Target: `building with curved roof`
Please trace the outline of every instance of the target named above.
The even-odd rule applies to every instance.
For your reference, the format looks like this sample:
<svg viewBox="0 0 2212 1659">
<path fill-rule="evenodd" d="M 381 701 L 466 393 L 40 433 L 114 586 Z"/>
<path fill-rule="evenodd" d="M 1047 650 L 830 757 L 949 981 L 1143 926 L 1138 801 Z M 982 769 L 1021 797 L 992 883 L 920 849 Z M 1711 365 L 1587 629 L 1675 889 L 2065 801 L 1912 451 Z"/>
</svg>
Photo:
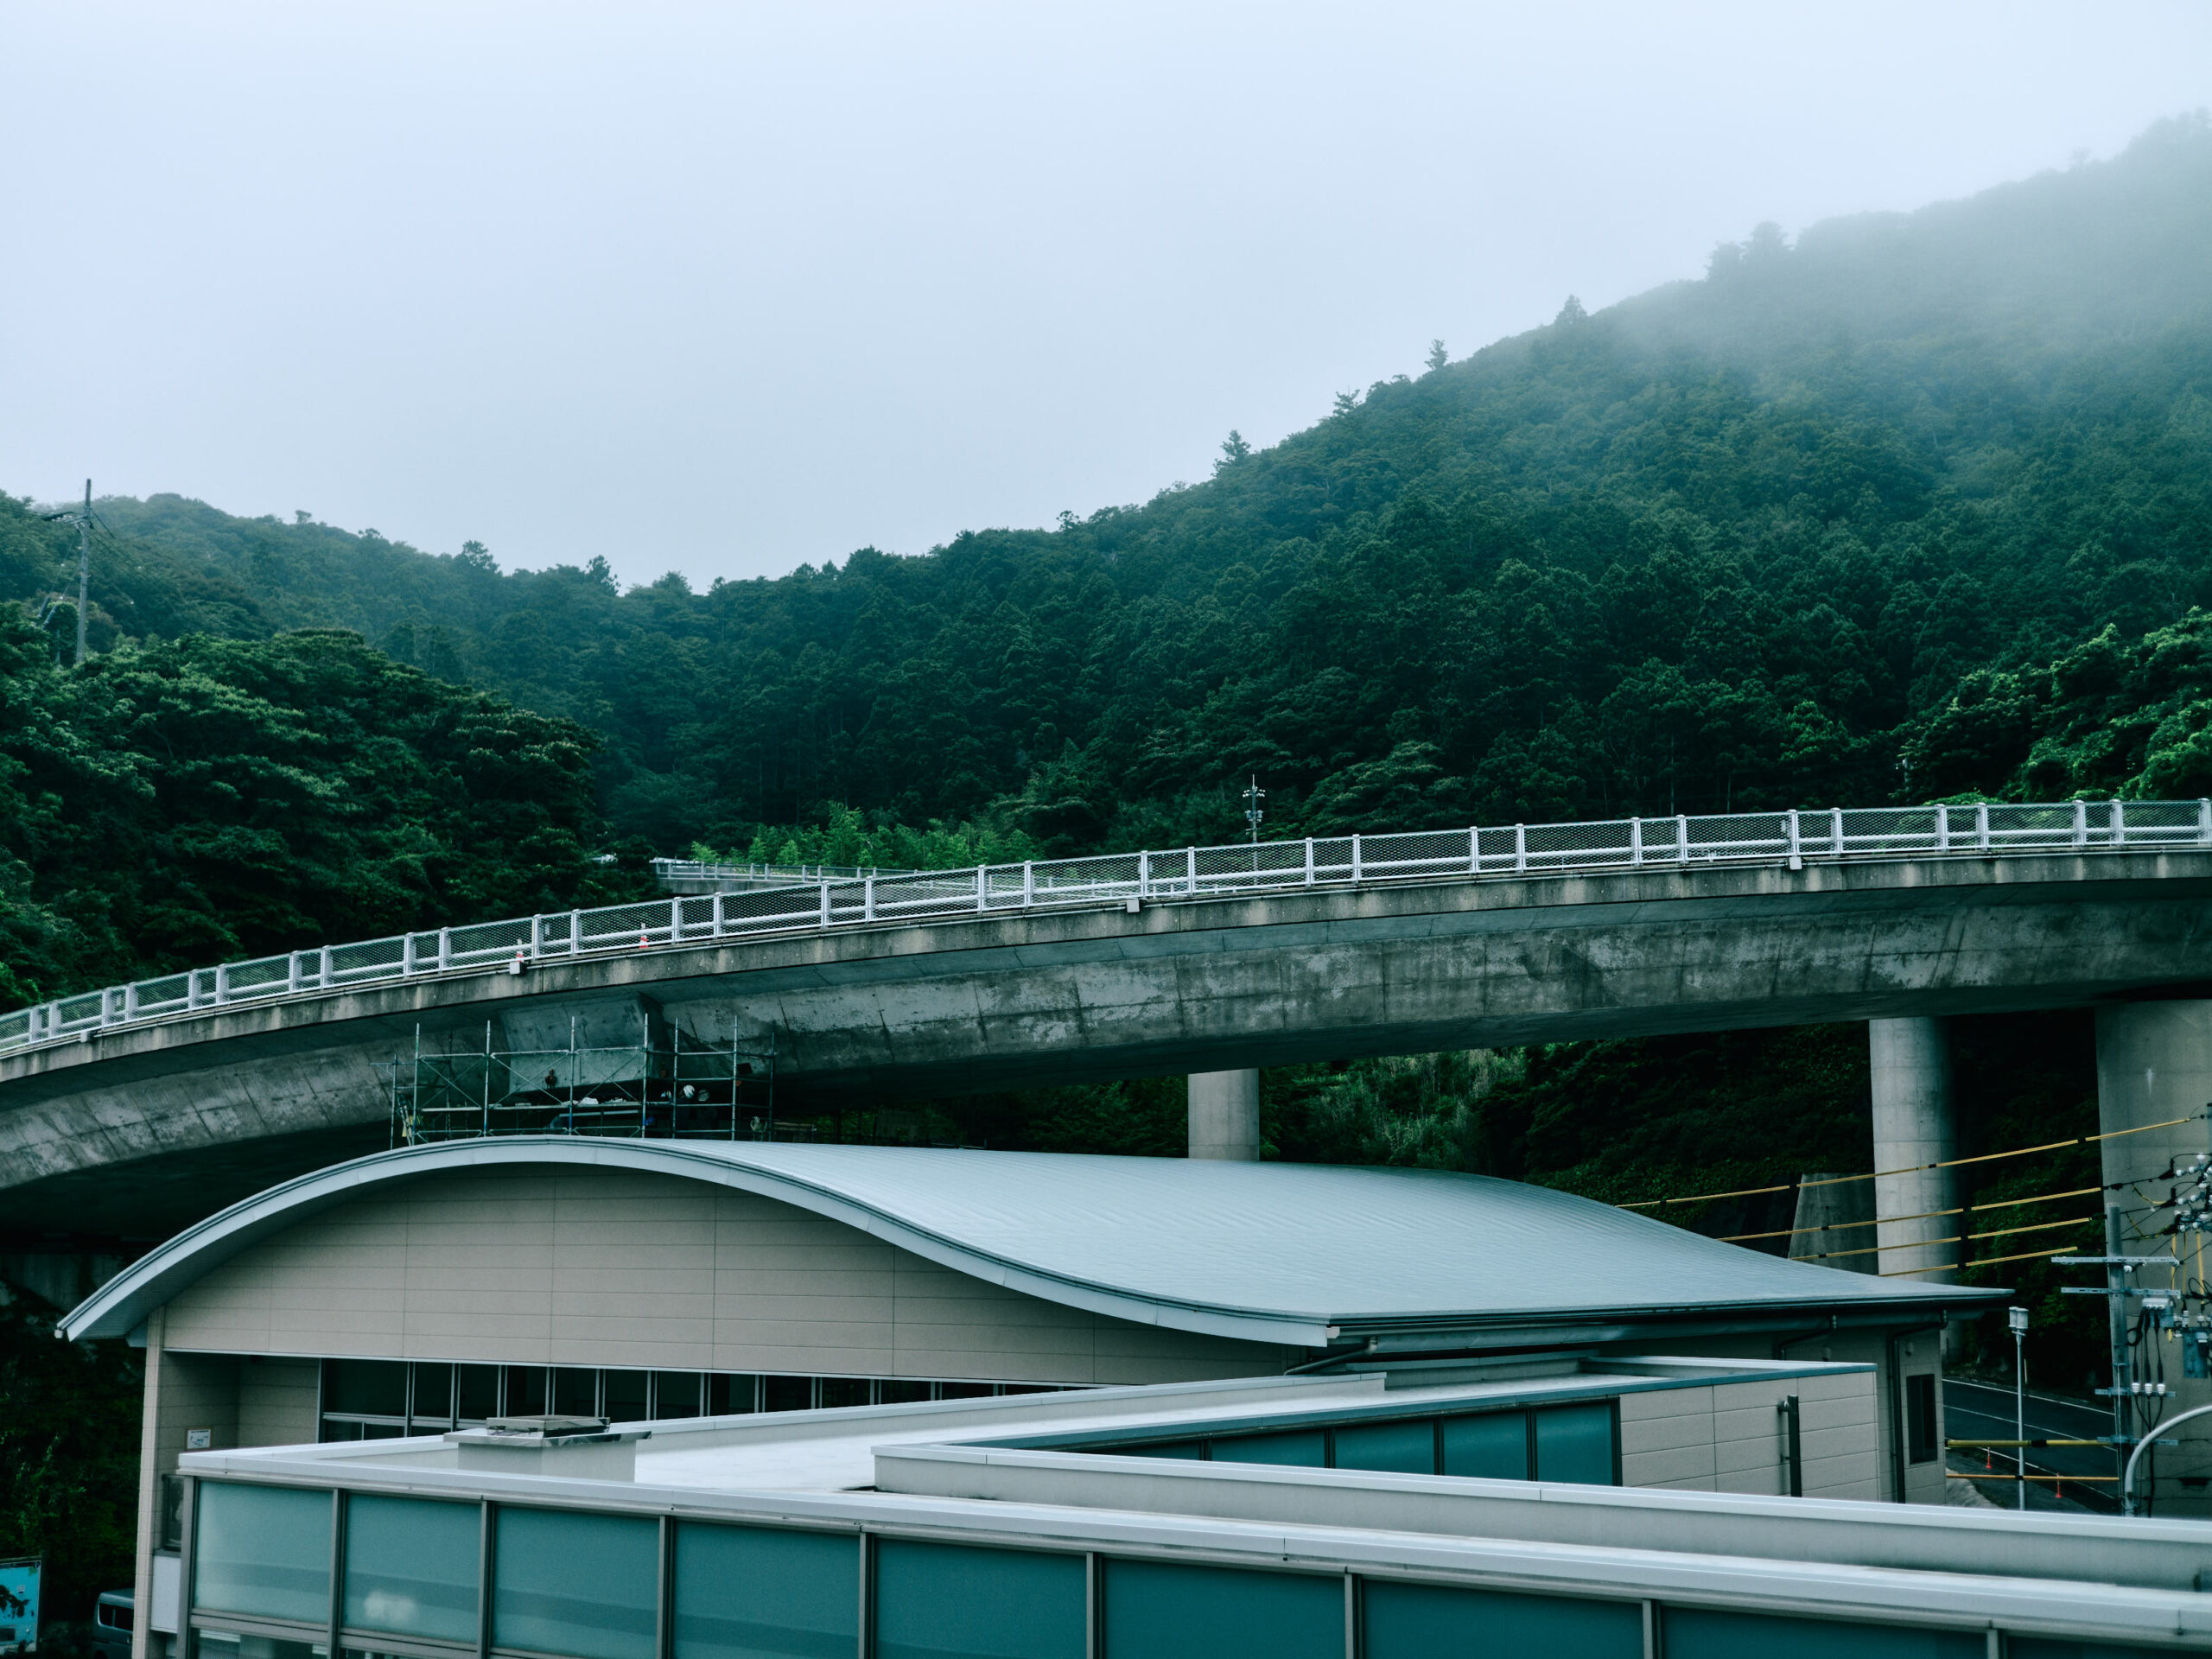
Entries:
<svg viewBox="0 0 2212 1659">
<path fill-rule="evenodd" d="M 137 1261 L 61 1320 L 67 1338 L 128 1337 L 148 1350 L 141 1594 L 179 1530 L 175 1473 L 184 1452 L 469 1433 L 502 1417 L 645 1421 L 898 1405 L 1038 1391 L 1362 1371 L 1427 1384 L 1462 1376 L 1627 1376 L 1655 1355 L 1711 1370 L 1695 1388 L 1623 1407 L 1619 1379 L 1573 1385 L 1606 1405 L 1599 1459 L 1623 1484 L 1942 1501 L 1939 1332 L 1947 1316 L 2001 1294 L 1836 1271 L 1730 1246 L 1577 1196 L 1477 1176 L 1427 1171 L 866 1147 L 518 1136 L 399 1148 L 289 1180 L 193 1226 Z M 1780 1439 L 1770 1366 L 1818 1370 L 1792 1395 L 1812 1416 Z"/>
</svg>

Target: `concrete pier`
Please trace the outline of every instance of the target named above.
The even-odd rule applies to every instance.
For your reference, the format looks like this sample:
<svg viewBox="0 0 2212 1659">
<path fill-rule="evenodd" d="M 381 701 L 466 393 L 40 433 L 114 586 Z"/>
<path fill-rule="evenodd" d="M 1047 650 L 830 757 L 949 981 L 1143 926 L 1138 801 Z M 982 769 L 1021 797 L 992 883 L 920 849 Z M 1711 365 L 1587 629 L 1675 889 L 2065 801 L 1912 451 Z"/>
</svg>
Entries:
<svg viewBox="0 0 2212 1659">
<path fill-rule="evenodd" d="M 2208 1151 L 2208 1124 L 2202 1116 L 2212 1097 L 2212 1000 L 2170 1000 L 2112 1004 L 2097 1010 L 2095 1028 L 2100 1129 L 2107 1133 L 2183 1119 L 2183 1123 L 2101 1141 L 2102 1179 L 2129 1184 L 2103 1196 L 2121 1210 L 2120 1249 L 2130 1255 L 2167 1255 L 2176 1242 L 2161 1233 L 2169 1212 L 2147 1207 L 2165 1202 L 2176 1185 L 2164 1172 Z M 2138 1479 L 2138 1494 L 2150 1494 L 2153 1515 L 2202 1519 L 2212 1516 L 2212 1421 L 2199 1419 L 2172 1433 L 2183 1445 L 2154 1452 L 2154 1480 Z M 2137 1381 L 2163 1379 L 2168 1387 L 2164 1418 L 2212 1402 L 2212 1381 L 2185 1376 L 2182 1344 L 2152 1336 L 2135 1349 Z M 2195 1237 L 2183 1239 L 2183 1259 L 2177 1270 L 2140 1269 L 2133 1281 L 2151 1290 L 2175 1287 L 2199 1276 Z M 2088 1285 L 2103 1281 L 2094 1268 L 2066 1271 L 2068 1281 Z M 2082 1253 L 2101 1254 L 2103 1241 L 2084 1230 Z"/>
<path fill-rule="evenodd" d="M 1255 1068 L 1190 1074 L 1188 1077 L 1188 1157 L 1193 1158 L 1256 1162 L 1260 1154 L 1259 1105 L 1259 1072 Z"/>
<path fill-rule="evenodd" d="M 1873 1274 L 1879 1271 L 1873 1183 L 1864 1179 L 1841 1179 L 1835 1172 L 1808 1172 L 1802 1179 L 1787 1255 L 1839 1269 Z"/>
<path fill-rule="evenodd" d="M 1928 1018 L 1892 1018 L 1869 1021 L 1874 1166 L 1877 1171 L 1904 1171 L 1878 1176 L 1873 1184 L 1876 1217 L 1901 1218 L 1880 1221 L 1875 1230 L 1881 1274 L 1933 1267 L 1942 1270 L 1911 1274 L 1917 1283 L 1955 1282 L 1961 1245 L 1929 1243 L 1961 1234 L 1960 1216 L 1939 1213 L 1958 1206 L 1956 1171 L 1921 1167 L 1957 1156 L 1948 1038 L 1945 1020 Z"/>
</svg>

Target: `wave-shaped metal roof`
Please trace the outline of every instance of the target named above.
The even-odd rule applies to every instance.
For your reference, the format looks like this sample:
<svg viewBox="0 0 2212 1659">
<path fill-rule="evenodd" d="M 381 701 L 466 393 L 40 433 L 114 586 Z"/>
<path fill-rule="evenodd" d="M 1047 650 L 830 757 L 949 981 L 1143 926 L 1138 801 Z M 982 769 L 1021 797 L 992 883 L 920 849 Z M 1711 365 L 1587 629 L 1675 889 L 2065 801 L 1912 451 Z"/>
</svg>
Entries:
<svg viewBox="0 0 2212 1659">
<path fill-rule="evenodd" d="M 1891 1281 L 1782 1259 L 1719 1243 L 1594 1200 L 1503 1179 L 1433 1171 L 1004 1152 L 743 1142 L 679 1142 L 531 1136 L 446 1143 L 374 1154 L 283 1183 L 194 1226 L 149 1253 L 65 1317 L 60 1332 L 72 1339 L 126 1334 L 192 1282 L 259 1239 L 374 1186 L 450 1169 L 522 1165 L 594 1166 L 666 1173 L 760 1193 L 843 1222 L 947 1267 L 1047 1300 L 1141 1322 L 1248 1339 L 1320 1347 L 1332 1337 L 1736 1313 L 1854 1311 L 1904 1305 L 1918 1311 L 1992 1300 L 2001 1292 Z"/>
</svg>

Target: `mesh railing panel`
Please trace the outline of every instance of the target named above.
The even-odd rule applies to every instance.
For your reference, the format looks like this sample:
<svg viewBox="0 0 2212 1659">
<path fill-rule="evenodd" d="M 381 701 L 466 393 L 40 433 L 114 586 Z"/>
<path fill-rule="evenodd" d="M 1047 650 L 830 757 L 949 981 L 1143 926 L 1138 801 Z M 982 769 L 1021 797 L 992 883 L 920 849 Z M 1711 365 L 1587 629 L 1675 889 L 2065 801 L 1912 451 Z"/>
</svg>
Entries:
<svg viewBox="0 0 2212 1659">
<path fill-rule="evenodd" d="M 0 1014 L 0 1051 L 66 1037 L 102 1025 L 165 1017 L 221 1003 L 292 993 L 315 994 L 440 969 L 480 971 L 532 952 L 548 957 L 693 944 L 815 927 L 949 918 L 1032 906 L 1104 904 L 1357 881 L 1388 881 L 1686 862 L 1771 860 L 1783 855 L 1852 859 L 2046 850 L 2212 846 L 2212 803 L 2105 801 L 1809 810 L 1789 813 L 1765 812 L 1441 830 L 1110 855 L 973 869 L 886 874 L 820 872 L 830 880 L 561 912 L 319 948 L 158 977 Z"/>
</svg>

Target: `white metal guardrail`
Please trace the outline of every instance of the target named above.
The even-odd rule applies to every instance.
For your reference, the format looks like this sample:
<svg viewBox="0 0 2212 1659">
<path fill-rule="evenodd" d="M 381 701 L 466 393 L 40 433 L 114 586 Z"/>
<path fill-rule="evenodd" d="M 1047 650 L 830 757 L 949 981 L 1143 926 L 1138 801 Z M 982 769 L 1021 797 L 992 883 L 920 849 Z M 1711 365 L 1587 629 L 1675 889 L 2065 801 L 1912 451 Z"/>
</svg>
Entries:
<svg viewBox="0 0 2212 1659">
<path fill-rule="evenodd" d="M 431 975 L 501 970 L 512 963 L 707 944 L 804 931 L 944 919 L 1027 909 L 1185 899 L 1294 889 L 1628 868 L 2050 852 L 2212 847 L 2212 801 L 2112 801 L 1782 811 L 1481 828 L 1150 851 L 944 871 L 837 877 L 766 890 L 683 897 L 416 932 L 204 968 L 94 991 L 0 1015 L 0 1054 L 228 1005 L 316 995 Z"/>
</svg>

